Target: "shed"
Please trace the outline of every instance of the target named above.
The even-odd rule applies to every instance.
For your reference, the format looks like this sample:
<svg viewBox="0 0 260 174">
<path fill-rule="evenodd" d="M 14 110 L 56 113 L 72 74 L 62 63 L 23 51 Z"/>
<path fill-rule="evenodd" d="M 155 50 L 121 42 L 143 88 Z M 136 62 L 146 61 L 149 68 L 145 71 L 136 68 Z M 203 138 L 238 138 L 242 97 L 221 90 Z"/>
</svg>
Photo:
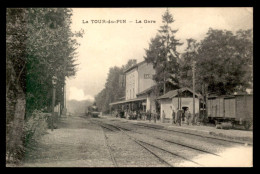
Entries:
<svg viewBox="0 0 260 174">
<path fill-rule="evenodd" d="M 179 89 L 170 91 L 156 99 L 160 101 L 161 110 L 160 113 L 161 117 L 164 110 L 166 117 L 167 118 L 171 118 L 171 116 L 172 112 L 170 107 L 172 107 L 174 110 L 176 112 L 178 108 L 184 109 L 186 112 L 186 110 L 188 107 L 191 113 L 193 112 L 193 91 L 187 87 Z M 199 101 L 201 97 L 201 95 L 195 92 L 195 113 L 199 113 Z"/>
</svg>

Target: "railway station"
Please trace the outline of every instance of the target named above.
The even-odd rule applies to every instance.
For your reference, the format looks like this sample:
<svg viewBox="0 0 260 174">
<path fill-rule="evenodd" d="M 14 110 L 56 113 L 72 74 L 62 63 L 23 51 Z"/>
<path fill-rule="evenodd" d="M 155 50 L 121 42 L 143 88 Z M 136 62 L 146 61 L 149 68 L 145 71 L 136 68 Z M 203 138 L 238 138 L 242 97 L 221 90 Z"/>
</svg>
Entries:
<svg viewBox="0 0 260 174">
<path fill-rule="evenodd" d="M 176 111 L 179 109 L 187 110 L 188 107 L 191 112 L 193 109 L 193 97 L 192 99 L 193 91 L 188 88 L 183 88 L 175 90 L 172 90 L 161 96 L 157 97 L 153 94 L 153 88 L 155 88 L 155 82 L 152 78 L 155 72 L 155 71 L 152 65 L 143 61 L 124 71 L 125 81 L 125 96 L 121 98 L 121 100 L 111 103 L 110 104 L 110 113 L 117 113 L 122 117 L 126 117 L 126 112 L 138 112 L 142 114 L 149 112 L 156 112 L 160 114 L 161 118 L 164 111 L 166 116 L 165 118 L 169 120 L 171 119 L 171 108 Z M 195 93 L 195 113 L 199 114 L 199 112 L 204 108 L 201 108 L 202 98 L 200 94 Z"/>
<path fill-rule="evenodd" d="M 121 98 L 117 101 L 109 104 L 110 106 L 110 114 L 129 119 L 129 113 L 139 114 L 141 119 L 146 112 L 157 113 L 161 119 L 164 111 L 165 116 L 164 121 L 169 122 L 172 118 L 172 111 L 178 111 L 180 108 L 184 113 L 188 110 L 192 112 L 195 105 L 194 112 L 197 117 L 207 113 L 209 121 L 215 124 L 219 124 L 223 122 L 228 122 L 232 124 L 232 127 L 235 124 L 243 125 L 247 129 L 252 126 L 253 110 L 253 94 L 240 94 L 225 96 L 221 96 L 211 95 L 207 97 L 207 111 L 206 110 L 206 103 L 204 103 L 201 95 L 197 93 L 194 93 L 195 99 L 193 104 L 193 91 L 186 87 L 169 91 L 164 95 L 157 97 L 153 94 L 153 90 L 155 87 L 155 82 L 152 77 L 156 73 L 152 65 L 144 61 L 143 61 L 124 71 L 125 96 Z M 135 119 L 137 119 L 136 115 Z"/>
</svg>

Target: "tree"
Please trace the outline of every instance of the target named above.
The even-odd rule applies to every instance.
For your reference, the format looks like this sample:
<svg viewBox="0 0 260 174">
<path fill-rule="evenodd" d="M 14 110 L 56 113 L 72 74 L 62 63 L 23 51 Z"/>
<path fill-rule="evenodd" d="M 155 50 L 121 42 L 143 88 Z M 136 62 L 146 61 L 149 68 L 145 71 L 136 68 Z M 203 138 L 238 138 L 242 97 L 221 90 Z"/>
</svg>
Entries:
<svg viewBox="0 0 260 174">
<path fill-rule="evenodd" d="M 206 37 L 201 41 L 200 46 L 198 50 L 198 54 L 196 74 L 199 74 L 198 79 L 199 83 L 205 83 L 208 88 L 208 92 L 219 94 L 219 95 L 232 94 L 237 91 L 244 91 L 249 88 L 252 83 L 253 44 L 252 34 L 252 30 L 240 30 L 234 35 L 231 31 L 221 30 L 214 30 L 210 28 L 208 32 Z"/>
<path fill-rule="evenodd" d="M 101 110 L 99 111 L 105 112 L 106 110 L 105 106 L 106 106 L 104 102 L 105 96 L 106 96 L 106 92 L 105 88 L 95 96 L 95 100 L 97 107 Z"/>
<path fill-rule="evenodd" d="M 25 44 L 27 30 L 26 25 L 26 16 L 25 10 L 20 8 L 14 9 L 8 8 L 6 12 L 6 151 L 8 155 L 8 161 L 12 157 L 16 160 L 21 158 L 22 147 L 23 143 L 22 141 L 23 131 L 23 123 L 25 112 L 25 103 L 26 81 L 25 76 L 26 68 L 25 70 L 26 62 L 26 42 Z"/>
<path fill-rule="evenodd" d="M 123 65 L 122 68 L 124 71 L 137 64 L 137 60 L 135 59 L 129 59 L 126 65 Z"/>
<path fill-rule="evenodd" d="M 222 30 L 215 30 L 210 28 L 208 32 L 206 37 L 199 43 L 193 39 L 187 39 L 188 47 L 182 55 L 181 76 L 181 85 L 185 87 L 192 87 L 192 61 L 195 60 L 196 62 L 196 91 L 204 94 L 208 90 L 209 93 L 215 93 L 219 95 L 232 94 L 235 92 L 244 92 L 248 88 L 252 88 L 252 79 L 253 49 L 252 30 L 241 30 L 237 31 L 235 35 L 230 31 Z"/>
<path fill-rule="evenodd" d="M 70 29 L 72 10 L 64 8 L 8 8 L 6 15 L 6 100 L 7 116 L 6 123 L 7 151 L 11 156 L 19 154 L 19 148 L 23 146 L 22 141 L 24 119 L 29 117 L 32 112 L 36 109 L 42 109 L 51 105 L 52 87 L 51 79 L 54 74 L 58 77 L 57 90 L 57 103 L 61 98 L 61 91 L 64 84 L 65 77 L 67 77 L 75 75 L 76 69 L 75 61 L 77 44 L 75 37 L 81 37 L 83 32 L 72 33 Z"/>
<path fill-rule="evenodd" d="M 55 103 L 61 102 L 63 99 L 63 89 L 65 81 L 65 77 L 69 77 L 75 75 L 76 69 L 76 51 L 78 44 L 75 39 L 75 37 L 82 37 L 83 32 L 72 33 L 70 29 L 72 10 L 64 8 L 28 8 L 27 29 L 28 38 L 26 43 L 27 47 L 27 72 L 26 76 L 27 82 L 27 106 L 27 113 L 30 114 L 35 109 L 40 109 L 48 107 L 50 112 L 52 92 L 52 78 L 55 74 L 58 79 L 56 87 L 57 96 Z"/>
<path fill-rule="evenodd" d="M 136 65 L 137 60 L 135 59 L 129 59 L 126 65 L 124 65 L 120 68 L 116 66 L 115 67 L 111 67 L 109 70 L 108 76 L 106 81 L 105 88 L 95 96 L 95 101 L 97 105 L 97 107 L 101 109 L 102 112 L 109 112 L 110 108 L 109 104 L 113 102 L 114 102 L 118 101 L 121 97 L 125 96 L 125 85 L 122 85 L 125 83 L 124 76 L 124 71 L 133 66 Z"/>
<path fill-rule="evenodd" d="M 172 30 L 170 25 L 174 22 L 173 17 L 170 13 L 168 8 L 162 17 L 163 24 L 158 31 L 159 32 L 154 38 L 152 38 L 148 49 L 144 50 L 146 51 L 145 62 L 152 63 L 155 69 L 156 73 L 154 79 L 157 83 L 157 93 L 160 94 L 161 92 L 166 93 L 167 88 L 170 89 L 179 88 L 179 65 L 178 60 L 180 55 L 177 51 L 177 46 L 183 45 L 175 38 L 174 34 L 179 30 Z"/>
<path fill-rule="evenodd" d="M 123 74 L 123 69 L 115 66 L 115 67 L 110 68 L 109 71 L 105 86 L 105 87 L 95 98 L 95 102 L 97 103 L 97 107 L 101 109 L 103 113 L 104 112 L 108 112 L 110 108 L 109 109 L 109 104 L 118 100 L 118 98 L 123 96 L 124 95 L 125 87 L 121 85 L 119 79 L 121 74 Z"/>
</svg>

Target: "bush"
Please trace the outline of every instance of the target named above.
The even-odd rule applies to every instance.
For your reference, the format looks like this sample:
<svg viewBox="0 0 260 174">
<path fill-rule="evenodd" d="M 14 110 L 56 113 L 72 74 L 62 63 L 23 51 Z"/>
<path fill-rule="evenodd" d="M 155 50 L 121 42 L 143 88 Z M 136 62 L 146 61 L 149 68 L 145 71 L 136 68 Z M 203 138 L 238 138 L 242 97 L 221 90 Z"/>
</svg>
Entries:
<svg viewBox="0 0 260 174">
<path fill-rule="evenodd" d="M 45 113 L 43 113 L 37 110 L 35 110 L 30 117 L 26 120 L 24 128 L 24 142 L 25 150 L 35 149 L 34 148 L 37 144 L 37 143 L 42 136 L 43 135 L 47 133 L 47 126 L 48 128 L 47 121 L 47 114 Z"/>
<path fill-rule="evenodd" d="M 209 121 L 208 117 L 207 116 L 203 114 L 199 114 L 198 117 L 199 115 L 198 121 L 197 119 L 198 122 L 203 124 L 206 125 Z"/>
<path fill-rule="evenodd" d="M 6 139 L 8 143 L 7 146 L 7 155 L 8 153 L 7 159 L 7 163 L 18 163 L 24 158 L 26 154 L 29 150 L 34 149 L 37 144 L 38 140 L 42 137 L 41 136 L 47 133 L 47 129 L 46 114 L 36 110 L 32 114 L 28 115 L 28 116 L 24 123 L 22 133 L 22 139 L 18 138 L 12 138 L 11 140 L 9 136 L 13 135 L 14 134 L 8 135 Z M 19 137 L 16 135 L 15 133 L 15 137 Z"/>
<path fill-rule="evenodd" d="M 219 129 L 231 129 L 232 127 L 232 123 L 230 122 L 223 122 L 219 124 L 216 124 L 216 128 Z"/>
</svg>

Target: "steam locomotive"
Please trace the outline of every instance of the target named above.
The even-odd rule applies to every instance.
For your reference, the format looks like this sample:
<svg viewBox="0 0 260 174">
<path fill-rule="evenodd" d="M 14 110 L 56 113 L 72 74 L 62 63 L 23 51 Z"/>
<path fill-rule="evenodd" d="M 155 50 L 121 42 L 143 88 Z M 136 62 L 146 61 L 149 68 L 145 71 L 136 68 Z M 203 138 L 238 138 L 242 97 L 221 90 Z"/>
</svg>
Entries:
<svg viewBox="0 0 260 174">
<path fill-rule="evenodd" d="M 101 113 L 100 111 L 99 113 L 98 107 L 94 105 L 90 106 L 87 107 L 86 116 L 96 117 L 95 118 L 99 116 Z"/>
</svg>

